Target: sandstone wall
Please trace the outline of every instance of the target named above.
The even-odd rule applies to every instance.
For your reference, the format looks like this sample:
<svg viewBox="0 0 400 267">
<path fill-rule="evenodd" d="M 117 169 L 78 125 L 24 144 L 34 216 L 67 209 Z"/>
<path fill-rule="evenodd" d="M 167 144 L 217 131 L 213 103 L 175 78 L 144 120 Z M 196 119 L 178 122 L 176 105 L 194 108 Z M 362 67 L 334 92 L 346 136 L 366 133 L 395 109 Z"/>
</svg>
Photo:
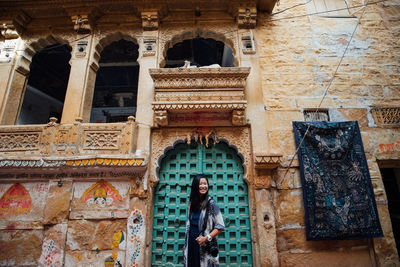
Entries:
<svg viewBox="0 0 400 267">
<path fill-rule="evenodd" d="M 303 5 L 270 17 L 266 16 L 259 18 L 255 34 L 255 38 L 260 66 L 269 146 L 275 151 L 280 151 L 283 155 L 283 163 L 274 176 L 276 183 L 270 190 L 272 195 L 271 200 L 274 207 L 277 244 L 280 266 L 372 266 L 376 264 L 380 266 L 398 266 L 399 263 L 388 214 L 386 197 L 377 161 L 391 159 L 400 160 L 400 154 L 396 145 L 400 139 L 400 129 L 378 125 L 371 113 L 372 106 L 400 106 L 399 38 L 400 5 L 398 1 L 388 1 L 368 6 L 355 33 L 352 41 L 325 98 L 321 100 L 362 13 L 362 9 L 349 18 L 330 18 L 319 16 L 307 16 L 285 19 L 310 12 L 309 6 Z M 297 156 L 285 176 L 291 157 L 296 152 L 291 122 L 304 120 L 303 111 L 308 108 L 315 109 L 322 103 L 320 107 L 329 111 L 331 121 L 358 120 L 360 127 L 377 201 L 380 218 L 385 236 L 374 240 L 309 242 L 305 240 L 304 212 Z M 274 13 L 305 1 L 281 1 Z M 361 3 L 358 1 L 352 1 L 354 6 Z"/>
</svg>

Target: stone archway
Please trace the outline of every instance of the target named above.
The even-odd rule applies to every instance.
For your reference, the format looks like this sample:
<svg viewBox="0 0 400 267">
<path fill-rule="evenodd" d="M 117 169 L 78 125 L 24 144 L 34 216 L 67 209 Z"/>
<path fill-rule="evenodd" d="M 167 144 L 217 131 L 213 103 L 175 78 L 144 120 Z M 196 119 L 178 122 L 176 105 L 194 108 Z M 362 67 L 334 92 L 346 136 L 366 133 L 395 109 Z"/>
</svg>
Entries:
<svg viewBox="0 0 400 267">
<path fill-rule="evenodd" d="M 257 243 L 258 237 L 257 233 L 258 229 L 256 223 L 256 213 L 253 181 L 253 172 L 251 150 L 250 129 L 247 127 L 227 127 L 223 128 L 215 128 L 211 130 L 214 132 L 213 140 L 216 140 L 216 144 L 222 143 L 239 158 L 241 162 L 241 167 L 243 172 L 242 183 L 247 189 L 249 225 L 249 233 L 253 241 L 251 248 L 251 261 L 257 266 L 259 250 Z M 151 139 L 152 144 L 151 155 L 149 165 L 149 178 L 148 182 L 150 190 L 149 203 L 152 203 L 147 206 L 148 214 L 152 214 L 151 220 L 157 217 L 156 210 L 153 209 L 153 205 L 156 201 L 157 187 L 161 180 L 158 175 L 162 167 L 162 159 L 169 151 L 173 151 L 177 145 L 186 145 L 188 138 L 194 140 L 192 137 L 198 138 L 203 135 L 203 141 L 206 134 L 201 134 L 209 131 L 207 129 L 199 128 L 160 128 L 153 129 Z M 149 224 L 147 231 L 147 239 L 150 245 L 146 251 L 146 266 L 151 266 L 152 258 L 152 246 L 151 246 L 153 235 L 153 224 Z"/>
<path fill-rule="evenodd" d="M 210 184 L 210 194 L 220 206 L 226 226 L 225 231 L 219 236 L 220 262 L 227 265 L 252 266 L 252 249 L 248 200 L 248 192 L 246 184 L 243 179 L 244 170 L 242 165 L 243 159 L 240 154 L 225 141 L 207 145 L 201 142 L 193 140 L 190 144 L 179 142 L 171 149 L 166 152 L 160 160 L 159 181 L 154 191 L 154 210 L 152 239 L 152 266 L 163 266 L 167 263 L 182 264 L 183 260 L 182 252 L 185 241 L 185 236 L 188 198 L 192 179 L 197 173 L 203 173 L 208 176 Z"/>
</svg>

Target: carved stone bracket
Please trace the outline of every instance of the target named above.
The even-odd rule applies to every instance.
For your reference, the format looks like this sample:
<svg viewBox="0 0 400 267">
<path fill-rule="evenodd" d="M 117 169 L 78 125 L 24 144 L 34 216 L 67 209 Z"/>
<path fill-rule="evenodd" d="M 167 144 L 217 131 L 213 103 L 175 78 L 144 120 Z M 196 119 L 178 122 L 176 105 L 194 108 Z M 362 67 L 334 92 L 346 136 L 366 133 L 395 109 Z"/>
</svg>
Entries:
<svg viewBox="0 0 400 267">
<path fill-rule="evenodd" d="M 96 7 L 88 8 L 71 8 L 67 7 L 66 10 L 70 16 L 72 22 L 74 26 L 74 30 L 79 34 L 87 34 L 91 32 L 92 31 L 96 21 L 98 20 L 98 18 L 102 16 L 102 12 L 97 8 Z"/>
<path fill-rule="evenodd" d="M 245 111 L 243 110 L 233 110 L 232 115 L 232 125 L 237 126 L 242 126 L 246 124 L 246 120 Z"/>
<path fill-rule="evenodd" d="M 257 8 L 255 7 L 239 7 L 238 10 L 238 14 L 237 18 L 238 26 L 239 28 L 254 29 L 256 25 L 257 19 Z"/>
<path fill-rule="evenodd" d="M 158 11 L 143 11 L 141 12 L 142 24 L 143 30 L 151 31 L 152 30 L 157 30 L 159 25 L 159 16 Z"/>
<path fill-rule="evenodd" d="M 167 126 L 168 124 L 168 114 L 166 110 L 156 110 L 154 116 L 155 114 L 154 120 L 157 125 L 162 126 Z"/>
<path fill-rule="evenodd" d="M 282 155 L 255 154 L 254 160 L 256 172 L 255 180 L 254 185 L 255 183 L 255 188 L 258 189 L 270 188 L 274 186 L 275 182 L 273 178 L 275 170 L 280 164 L 282 160 Z"/>
<path fill-rule="evenodd" d="M 254 160 L 255 164 L 255 168 L 259 170 L 264 169 L 276 169 L 281 164 L 282 160 L 282 155 L 270 154 L 272 155 L 266 154 L 256 154 Z"/>
</svg>

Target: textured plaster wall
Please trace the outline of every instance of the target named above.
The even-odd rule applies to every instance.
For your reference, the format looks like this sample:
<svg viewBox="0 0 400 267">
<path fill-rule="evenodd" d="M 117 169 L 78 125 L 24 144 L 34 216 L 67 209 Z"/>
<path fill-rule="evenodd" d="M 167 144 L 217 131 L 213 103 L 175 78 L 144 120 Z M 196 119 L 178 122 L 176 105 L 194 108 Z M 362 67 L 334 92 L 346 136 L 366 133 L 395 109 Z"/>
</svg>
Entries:
<svg viewBox="0 0 400 267">
<path fill-rule="evenodd" d="M 376 264 L 380 266 L 400 266 L 395 246 L 385 195 L 377 160 L 400 159 L 400 154 L 396 145 L 399 140 L 399 128 L 378 128 L 370 113 L 371 105 L 381 105 L 400 106 L 400 74 L 399 70 L 400 54 L 400 1 L 389 1 L 368 6 L 338 71 L 320 107 L 328 110 L 332 121 L 358 120 L 360 127 L 378 205 L 379 214 L 385 237 L 372 240 L 311 242 L 305 240 L 304 211 L 297 157 L 293 162 L 292 167 L 286 174 L 286 169 L 295 150 L 291 121 L 304 121 L 303 110 L 309 108 L 317 108 L 320 102 L 354 30 L 362 11 L 357 12 L 353 18 L 329 18 L 317 16 L 306 16 L 297 18 L 281 19 L 310 12 L 305 4 L 298 7 L 273 16 L 269 20 L 267 16 L 259 18 L 255 34 L 260 67 L 269 147 L 283 154 L 283 162 L 274 175 L 275 183 L 270 190 L 274 207 L 277 247 L 280 266 L 372 266 Z M 283 1 L 275 8 L 274 13 L 306 1 Z M 355 6 L 360 1 L 353 1 Z"/>
</svg>

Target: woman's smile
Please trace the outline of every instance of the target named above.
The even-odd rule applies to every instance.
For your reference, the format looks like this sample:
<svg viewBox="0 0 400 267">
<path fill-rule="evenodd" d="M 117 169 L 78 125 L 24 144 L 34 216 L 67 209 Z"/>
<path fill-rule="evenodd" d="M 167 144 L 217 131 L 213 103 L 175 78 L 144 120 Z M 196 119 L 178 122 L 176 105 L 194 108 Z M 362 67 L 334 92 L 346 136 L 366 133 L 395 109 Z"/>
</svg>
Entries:
<svg viewBox="0 0 400 267">
<path fill-rule="evenodd" d="M 201 178 L 200 180 L 199 187 L 199 191 L 200 195 L 205 195 L 207 193 L 208 189 L 208 184 L 206 179 L 205 178 Z"/>
</svg>

